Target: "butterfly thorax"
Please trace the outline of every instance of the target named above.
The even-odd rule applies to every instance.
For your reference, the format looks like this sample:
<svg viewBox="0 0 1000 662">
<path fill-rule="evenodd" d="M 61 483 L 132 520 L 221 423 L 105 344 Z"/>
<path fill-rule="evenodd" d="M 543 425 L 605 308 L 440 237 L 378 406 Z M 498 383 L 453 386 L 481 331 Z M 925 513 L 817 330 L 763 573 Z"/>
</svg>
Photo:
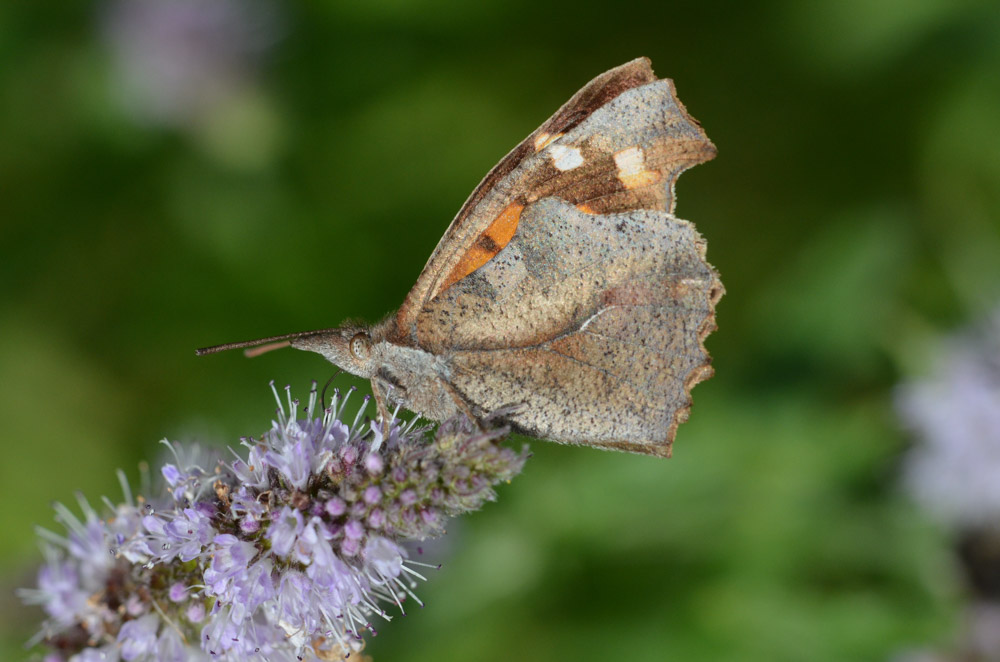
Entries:
<svg viewBox="0 0 1000 662">
<path fill-rule="evenodd" d="M 385 396 L 387 400 L 434 420 L 445 420 L 460 413 L 457 403 L 459 399 L 448 386 L 448 367 L 445 359 L 418 348 L 382 341 L 374 350 L 379 356 L 377 369 L 371 378 L 373 390 Z"/>
</svg>

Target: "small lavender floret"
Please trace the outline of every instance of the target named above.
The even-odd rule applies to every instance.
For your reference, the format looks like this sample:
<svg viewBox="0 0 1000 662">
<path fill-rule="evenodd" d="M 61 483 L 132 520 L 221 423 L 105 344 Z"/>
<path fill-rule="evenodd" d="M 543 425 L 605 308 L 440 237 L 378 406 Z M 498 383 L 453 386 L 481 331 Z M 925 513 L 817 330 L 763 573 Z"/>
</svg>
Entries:
<svg viewBox="0 0 1000 662">
<path fill-rule="evenodd" d="M 495 497 L 492 487 L 517 475 L 527 456 L 499 445 L 504 430 L 484 433 L 467 421 L 443 423 L 433 440 L 394 419 L 386 432 L 380 423 L 364 424 L 360 411 L 350 427 L 341 421 L 347 398 L 336 397 L 329 411 L 317 413 L 315 388 L 301 419 L 291 418 L 299 403 L 279 400 L 277 419 L 260 440 L 244 439 L 245 453 L 229 463 L 207 459 L 203 451 L 169 444 L 175 460 L 161 469 L 166 493 L 153 498 L 134 497 L 122 478 L 125 503 L 114 507 L 113 517 L 103 519 L 81 498 L 82 519 L 60 505 L 56 515 L 67 530 L 65 537 L 41 530 L 45 562 L 38 574 L 38 588 L 20 591 L 24 601 L 42 606 L 48 617 L 37 638 L 51 650 L 45 660 L 83 662 L 90 660 L 304 660 L 355 659 L 375 616 L 390 620 L 384 605 L 390 602 L 402 611 L 407 599 L 421 604 L 413 592 L 422 564 L 410 559 L 404 543 L 441 535 L 447 517 L 474 510 Z"/>
</svg>

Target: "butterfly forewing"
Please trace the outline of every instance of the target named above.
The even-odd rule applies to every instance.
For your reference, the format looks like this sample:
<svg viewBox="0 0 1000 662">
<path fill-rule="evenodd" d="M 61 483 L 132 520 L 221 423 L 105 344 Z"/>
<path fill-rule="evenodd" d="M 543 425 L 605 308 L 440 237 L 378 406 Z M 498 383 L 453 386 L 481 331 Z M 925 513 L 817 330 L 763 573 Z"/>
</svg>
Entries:
<svg viewBox="0 0 1000 662">
<path fill-rule="evenodd" d="M 539 199 L 543 194 L 533 195 L 533 181 L 557 188 L 561 181 L 554 181 L 548 167 L 554 161 L 549 154 L 538 154 L 547 147 L 553 146 L 564 136 L 587 122 L 593 115 L 626 92 L 657 81 L 648 60 L 640 58 L 611 70 L 594 79 L 578 92 L 546 122 L 502 159 L 483 180 L 470 196 L 441 239 L 396 316 L 395 340 L 401 342 L 415 342 L 413 324 L 422 304 L 437 295 L 445 284 L 452 285 L 459 262 L 467 264 L 456 273 L 464 275 L 473 271 L 467 265 L 480 266 L 492 256 L 484 258 L 482 234 L 513 204 Z M 673 107 L 693 125 L 697 127 L 673 96 L 669 82 L 665 80 Z M 575 175 L 565 180 L 567 185 L 580 177 Z M 701 134 L 702 142 L 711 149 L 711 143 Z M 607 183 L 608 177 L 601 173 L 598 178 Z M 596 192 L 601 188 L 595 181 L 592 188 Z M 618 209 L 629 208 L 619 205 Z"/>
</svg>

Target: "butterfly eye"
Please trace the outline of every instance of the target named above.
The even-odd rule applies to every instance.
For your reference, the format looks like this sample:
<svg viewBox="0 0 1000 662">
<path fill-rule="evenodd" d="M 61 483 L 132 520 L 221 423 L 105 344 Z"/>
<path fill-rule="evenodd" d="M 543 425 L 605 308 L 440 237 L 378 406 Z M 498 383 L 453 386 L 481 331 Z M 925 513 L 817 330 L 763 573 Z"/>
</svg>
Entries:
<svg viewBox="0 0 1000 662">
<path fill-rule="evenodd" d="M 363 333 L 358 333 L 350 340 L 350 349 L 353 356 L 359 360 L 368 360 L 370 353 L 370 342 L 368 336 Z"/>
</svg>

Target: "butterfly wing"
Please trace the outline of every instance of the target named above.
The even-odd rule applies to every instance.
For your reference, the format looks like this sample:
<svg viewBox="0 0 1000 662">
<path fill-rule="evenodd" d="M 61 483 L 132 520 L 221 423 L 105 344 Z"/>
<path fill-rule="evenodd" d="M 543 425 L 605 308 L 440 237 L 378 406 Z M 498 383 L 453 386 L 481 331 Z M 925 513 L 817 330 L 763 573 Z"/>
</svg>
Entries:
<svg viewBox="0 0 1000 662">
<path fill-rule="evenodd" d="M 715 327 L 713 307 L 724 291 L 716 273 L 704 258 L 705 243 L 692 224 L 661 211 L 643 210 L 591 216 L 560 199 L 551 196 L 526 207 L 516 235 L 495 258 L 427 303 L 417 321 L 418 335 L 428 349 L 445 360 L 450 384 L 478 415 L 521 403 L 507 418 L 519 431 L 556 441 L 662 455 L 668 454 L 677 424 L 686 419 L 693 385 L 713 374 L 703 340 Z"/>
<path fill-rule="evenodd" d="M 553 194 L 595 213 L 641 208 L 673 211 L 673 183 L 682 170 L 715 157 L 714 146 L 676 98 L 671 80 L 657 80 L 647 58 L 639 58 L 609 71 L 589 82 L 548 120 L 502 159 L 474 190 L 440 240 L 396 316 L 394 341 L 415 345 L 415 322 L 423 304 L 491 258 L 511 239 L 522 206 Z"/>
<path fill-rule="evenodd" d="M 691 225 L 672 216 L 674 182 L 682 170 L 715 156 L 714 147 L 676 98 L 671 81 L 654 79 L 648 60 L 639 59 L 599 76 L 500 162 L 472 194 L 440 242 L 396 317 L 395 341 L 424 349 L 442 358 L 450 385 L 475 413 L 486 414 L 508 405 L 522 405 L 507 417 L 519 430 L 552 440 L 666 455 L 677 424 L 686 417 L 691 386 L 712 373 L 702 340 L 714 327 L 714 305 L 723 289 L 714 270 L 704 261 L 704 242 Z"/>
</svg>

